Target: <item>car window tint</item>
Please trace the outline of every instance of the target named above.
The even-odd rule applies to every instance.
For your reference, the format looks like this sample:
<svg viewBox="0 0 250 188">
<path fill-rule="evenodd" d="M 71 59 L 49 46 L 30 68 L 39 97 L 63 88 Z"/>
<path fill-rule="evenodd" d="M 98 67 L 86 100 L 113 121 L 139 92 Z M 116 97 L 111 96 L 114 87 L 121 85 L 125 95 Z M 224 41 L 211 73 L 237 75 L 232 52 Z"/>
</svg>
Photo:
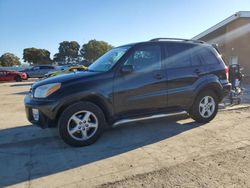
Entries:
<svg viewBox="0 0 250 188">
<path fill-rule="evenodd" d="M 193 53 L 191 56 L 191 62 L 192 66 L 201 66 L 202 64 L 202 60 L 199 54 L 197 53 Z"/>
<path fill-rule="evenodd" d="M 40 69 L 51 69 L 50 66 L 41 66 Z"/>
<path fill-rule="evenodd" d="M 167 68 L 176 68 L 187 67 L 191 66 L 191 56 L 192 48 L 188 46 L 183 44 L 184 43 L 171 43 L 166 46 L 166 53 L 167 57 L 165 61 L 165 64 Z"/>
<path fill-rule="evenodd" d="M 200 50 L 200 54 L 203 64 L 209 65 L 210 64 L 217 64 L 219 63 L 217 58 L 216 58 L 215 54 L 210 51 L 209 49 L 205 48 L 204 48 Z"/>
<path fill-rule="evenodd" d="M 135 50 L 129 57 L 125 63 L 125 65 L 133 65 L 134 71 L 137 72 L 146 72 L 154 70 L 158 70 L 161 69 L 161 47 L 157 45 L 152 45 L 154 46 L 146 46 Z"/>
</svg>

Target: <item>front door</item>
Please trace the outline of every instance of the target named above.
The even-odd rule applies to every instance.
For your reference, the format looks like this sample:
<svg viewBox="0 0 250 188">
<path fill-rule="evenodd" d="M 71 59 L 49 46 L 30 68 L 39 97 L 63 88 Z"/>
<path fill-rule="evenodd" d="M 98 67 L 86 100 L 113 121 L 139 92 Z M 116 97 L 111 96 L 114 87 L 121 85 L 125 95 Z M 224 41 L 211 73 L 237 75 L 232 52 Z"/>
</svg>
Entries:
<svg viewBox="0 0 250 188">
<path fill-rule="evenodd" d="M 129 56 L 124 62 L 122 66 L 132 65 L 133 69 L 132 73 L 124 73 L 120 70 L 116 73 L 114 81 L 114 100 L 115 110 L 116 114 L 128 116 L 130 115 L 150 113 L 165 107 L 166 105 L 166 75 L 162 69 L 162 49 L 160 45 L 154 44 L 156 45 L 145 45 L 135 48 Z"/>
</svg>

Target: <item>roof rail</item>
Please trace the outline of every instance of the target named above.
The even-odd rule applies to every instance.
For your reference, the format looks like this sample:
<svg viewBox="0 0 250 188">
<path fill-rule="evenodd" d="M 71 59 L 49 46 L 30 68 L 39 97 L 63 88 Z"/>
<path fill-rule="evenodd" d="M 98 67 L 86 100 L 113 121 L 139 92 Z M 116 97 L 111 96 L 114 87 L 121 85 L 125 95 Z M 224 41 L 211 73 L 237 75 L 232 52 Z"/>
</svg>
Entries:
<svg viewBox="0 0 250 188">
<path fill-rule="evenodd" d="M 156 38 L 149 40 L 152 41 L 165 41 L 163 40 L 168 41 L 172 41 L 170 40 L 175 41 L 188 41 L 198 43 L 206 43 L 204 41 L 198 40 L 187 39 L 177 38 Z"/>
</svg>

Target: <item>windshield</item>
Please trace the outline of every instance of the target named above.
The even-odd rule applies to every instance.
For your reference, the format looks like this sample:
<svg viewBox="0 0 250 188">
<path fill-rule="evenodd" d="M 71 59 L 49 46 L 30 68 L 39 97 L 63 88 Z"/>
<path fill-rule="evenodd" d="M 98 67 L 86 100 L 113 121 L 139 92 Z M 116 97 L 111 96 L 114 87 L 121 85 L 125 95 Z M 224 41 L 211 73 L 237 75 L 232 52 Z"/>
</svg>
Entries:
<svg viewBox="0 0 250 188">
<path fill-rule="evenodd" d="M 126 52 L 131 46 L 123 46 L 125 47 L 120 47 L 112 49 L 103 55 L 99 58 L 92 64 L 89 66 L 87 70 L 89 71 L 100 72 L 105 72 L 111 69 L 117 62 Z"/>
</svg>

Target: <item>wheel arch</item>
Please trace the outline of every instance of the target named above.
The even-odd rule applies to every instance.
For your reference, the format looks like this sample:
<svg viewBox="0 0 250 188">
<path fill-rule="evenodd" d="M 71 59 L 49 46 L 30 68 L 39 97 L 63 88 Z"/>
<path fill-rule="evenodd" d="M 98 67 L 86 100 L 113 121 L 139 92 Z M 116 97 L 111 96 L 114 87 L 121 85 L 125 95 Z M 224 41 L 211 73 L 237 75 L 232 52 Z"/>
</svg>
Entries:
<svg viewBox="0 0 250 188">
<path fill-rule="evenodd" d="M 77 97 L 75 100 L 71 100 L 65 103 L 61 106 L 60 107 L 57 112 L 56 117 L 56 122 L 58 122 L 58 120 L 63 111 L 69 106 L 73 104 L 78 102 L 85 101 L 90 102 L 96 105 L 103 111 L 105 118 L 106 122 L 107 122 L 111 121 L 112 113 L 113 113 L 111 108 L 110 106 L 104 97 L 95 94 L 93 95 L 87 95 L 80 98 Z"/>
<path fill-rule="evenodd" d="M 222 85 L 216 82 L 212 82 L 210 83 L 205 85 L 199 88 L 196 93 L 194 99 L 202 92 L 206 91 L 207 90 L 213 91 L 216 94 L 218 102 L 219 102 L 223 99 L 223 95 L 222 90 L 223 92 L 223 87 L 221 86 Z"/>
<path fill-rule="evenodd" d="M 22 79 L 21 75 L 17 74 L 14 76 L 14 80 L 17 81 L 22 81 Z"/>
</svg>

